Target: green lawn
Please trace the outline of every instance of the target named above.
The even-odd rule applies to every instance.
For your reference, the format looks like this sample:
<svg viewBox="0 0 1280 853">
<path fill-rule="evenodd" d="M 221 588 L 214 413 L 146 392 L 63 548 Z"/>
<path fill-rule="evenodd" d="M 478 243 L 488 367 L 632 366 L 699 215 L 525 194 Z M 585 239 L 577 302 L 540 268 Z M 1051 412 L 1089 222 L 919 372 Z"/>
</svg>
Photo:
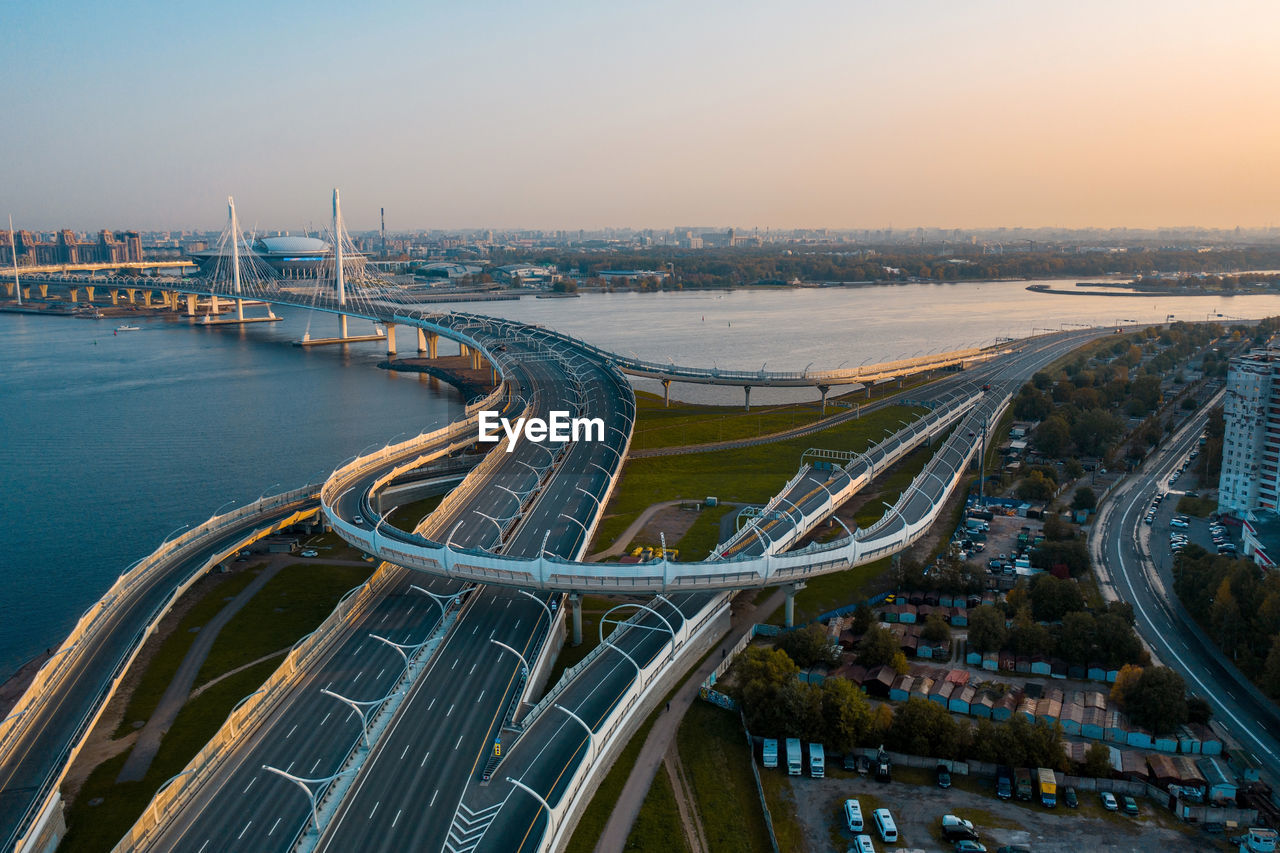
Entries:
<svg viewBox="0 0 1280 853">
<path fill-rule="evenodd" d="M 199 598 L 172 632 L 163 640 L 143 672 L 137 686 L 130 696 L 121 722 L 113 736 L 118 738 L 134 730 L 134 721 L 147 721 L 197 636 L 195 629 L 204 626 L 257 576 L 258 571 L 243 569 L 229 574 L 211 573 L 195 585 L 186 595 Z"/>
<path fill-rule="evenodd" d="M 67 813 L 68 834 L 58 849 L 61 853 L 98 853 L 111 850 L 142 813 L 161 784 L 180 772 L 221 726 L 232 709 L 242 698 L 257 689 L 279 664 L 279 660 L 270 660 L 254 666 L 219 683 L 185 706 L 166 735 L 146 777 L 138 782 L 116 783 L 115 779 L 128 756 L 127 751 L 102 764 L 91 773 Z M 102 799 L 98 805 L 89 805 L 95 799 Z"/>
<path fill-rule="evenodd" d="M 687 532 L 681 537 L 674 547 L 679 551 L 680 559 L 686 561 L 706 559 L 720 542 L 720 528 L 722 518 L 731 511 L 736 512 L 739 508 L 723 505 L 702 510 L 697 519 Z"/>
<path fill-rule="evenodd" d="M 397 506 L 387 514 L 387 524 L 405 531 L 412 532 L 423 519 L 439 506 L 445 495 L 441 494 Z"/>
<path fill-rule="evenodd" d="M 1205 498 L 1183 495 L 1179 500 L 1175 510 L 1179 513 L 1204 518 L 1217 511 L 1217 505 L 1215 501 Z"/>
<path fill-rule="evenodd" d="M 555 685 L 564 671 L 583 660 L 599 643 L 599 622 L 600 616 L 621 602 L 600 596 L 584 596 L 582 610 L 583 643 L 573 647 L 571 633 L 571 615 L 566 616 L 566 629 L 570 634 L 551 669 L 546 685 L 547 691 Z M 619 617 L 624 620 L 630 617 L 634 611 L 622 610 L 609 618 Z M 615 628 L 608 628 L 605 633 L 609 633 Z M 564 607 L 569 607 L 567 600 Z"/>
<path fill-rule="evenodd" d="M 795 622 L 799 626 L 817 618 L 820 614 L 863 599 L 872 594 L 871 583 L 888 570 L 891 564 L 891 557 L 885 557 L 873 562 L 844 571 L 813 577 L 806 582 L 807 586 L 795 595 Z M 771 624 L 782 625 L 784 621 L 785 602 L 766 621 Z"/>
<path fill-rule="evenodd" d="M 679 753 L 689 781 L 709 847 L 712 851 L 756 851 L 768 853 L 772 848 L 751 771 L 752 757 L 737 715 L 697 700 L 685 715 L 677 736 Z M 780 842 L 781 849 L 793 849 Z"/>
<path fill-rule="evenodd" d="M 673 788 L 665 768 L 660 767 L 649 790 L 623 850 L 645 853 L 692 853 L 682 827 Z"/>
<path fill-rule="evenodd" d="M 674 401 L 669 408 L 664 408 L 660 394 L 637 391 L 637 421 L 632 440 L 632 448 L 636 450 L 675 446 L 693 445 L 747 438 L 770 434 L 809 424 L 822 418 L 820 406 L 816 402 L 771 406 L 759 406 L 749 411 L 738 407 L 697 405 Z M 828 407 L 828 416 L 841 411 Z"/>
<path fill-rule="evenodd" d="M 216 677 L 294 643 L 313 629 L 329 615 L 342 595 L 365 581 L 372 573 L 373 566 L 339 566 L 308 562 L 287 565 L 273 578 L 231 619 L 220 633 L 198 674 L 196 684 L 203 684 Z"/>
<path fill-rule="evenodd" d="M 755 447 L 685 455 L 628 460 L 617 488 L 607 507 L 591 552 L 606 549 L 644 509 L 655 503 L 679 498 L 700 500 L 712 494 L 724 501 L 743 503 L 765 503 L 798 471 L 802 452 L 811 447 L 860 451 L 898 427 L 900 421 L 918 417 L 924 410 L 914 407 L 894 406 L 836 426 L 815 435 Z"/>
</svg>

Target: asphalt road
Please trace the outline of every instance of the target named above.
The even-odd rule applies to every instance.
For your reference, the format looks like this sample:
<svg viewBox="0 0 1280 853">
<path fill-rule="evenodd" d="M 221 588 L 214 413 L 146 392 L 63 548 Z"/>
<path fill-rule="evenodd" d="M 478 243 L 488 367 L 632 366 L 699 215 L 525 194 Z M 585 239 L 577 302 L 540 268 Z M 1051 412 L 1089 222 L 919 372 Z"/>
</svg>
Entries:
<svg viewBox="0 0 1280 853">
<path fill-rule="evenodd" d="M 0 848 L 12 849 L 27 814 L 43 800 L 45 786 L 58 776 L 72 747 L 81 734 L 81 727 L 96 711 L 118 669 L 130 655 L 135 641 L 155 611 L 185 579 L 212 557 L 235 546 L 251 532 L 293 514 L 307 502 L 299 502 L 244 521 L 220 535 L 214 541 L 174 558 L 169 564 L 153 572 L 126 596 L 111 603 L 89 645 L 75 650 L 72 670 L 53 688 L 57 694 L 19 721 L 20 733 L 12 748 L 3 753 L 0 769 Z"/>
<path fill-rule="evenodd" d="M 1222 654 L 1188 614 L 1173 590 L 1172 562 L 1168 549 L 1168 524 L 1180 493 L 1185 487 L 1183 479 L 1171 487 L 1166 481 L 1197 444 L 1207 416 L 1201 413 L 1113 492 L 1096 521 L 1089 540 L 1097 567 L 1116 595 L 1134 606 L 1137 628 L 1159 662 L 1181 672 L 1191 692 L 1201 695 L 1210 703 L 1216 720 L 1268 771 L 1273 783 L 1280 778 L 1280 711 Z M 1156 492 L 1170 492 L 1152 526 L 1143 525 L 1143 518 Z"/>
</svg>

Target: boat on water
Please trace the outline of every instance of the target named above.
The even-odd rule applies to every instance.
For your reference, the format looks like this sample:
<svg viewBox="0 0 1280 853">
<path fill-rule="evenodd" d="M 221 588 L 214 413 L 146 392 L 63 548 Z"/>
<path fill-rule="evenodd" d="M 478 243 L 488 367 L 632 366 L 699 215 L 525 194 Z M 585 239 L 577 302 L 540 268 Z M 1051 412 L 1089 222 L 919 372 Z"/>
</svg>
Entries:
<svg viewBox="0 0 1280 853">
<path fill-rule="evenodd" d="M 116 328 L 116 333 L 120 332 L 137 331 L 141 330 L 141 327 L 125 324 L 127 325 L 122 325 Z"/>
</svg>

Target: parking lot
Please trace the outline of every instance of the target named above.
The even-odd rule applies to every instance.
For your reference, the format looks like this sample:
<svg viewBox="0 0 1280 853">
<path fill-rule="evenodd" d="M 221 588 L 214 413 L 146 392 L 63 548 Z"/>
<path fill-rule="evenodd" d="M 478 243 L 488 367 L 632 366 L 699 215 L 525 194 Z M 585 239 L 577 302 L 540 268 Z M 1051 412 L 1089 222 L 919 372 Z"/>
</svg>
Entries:
<svg viewBox="0 0 1280 853">
<path fill-rule="evenodd" d="M 1035 853 L 1078 853 L 1082 850 L 1116 853 L 1201 853 L 1232 850 L 1223 837 L 1212 837 L 1176 821 L 1172 815 L 1145 799 L 1139 800 L 1141 812 L 1137 818 L 1104 811 L 1095 794 L 1082 792 L 1078 810 L 1060 806 L 1052 811 L 1033 803 L 997 800 L 991 780 L 955 777 L 955 786 L 944 791 L 933 784 L 932 774 L 922 770 L 894 768 L 894 781 L 883 785 L 871 778 L 829 767 L 826 778 L 790 777 L 790 798 L 810 851 L 846 851 L 854 838 L 845 828 L 841 811 L 845 798 L 858 798 L 877 850 L 951 851 L 953 846 L 942 841 L 940 817 L 949 813 L 970 820 L 979 831 L 981 841 L 992 853 L 1003 844 L 1024 844 Z M 883 845 L 869 820 L 873 809 L 889 808 L 900 830 L 898 845 Z"/>
</svg>

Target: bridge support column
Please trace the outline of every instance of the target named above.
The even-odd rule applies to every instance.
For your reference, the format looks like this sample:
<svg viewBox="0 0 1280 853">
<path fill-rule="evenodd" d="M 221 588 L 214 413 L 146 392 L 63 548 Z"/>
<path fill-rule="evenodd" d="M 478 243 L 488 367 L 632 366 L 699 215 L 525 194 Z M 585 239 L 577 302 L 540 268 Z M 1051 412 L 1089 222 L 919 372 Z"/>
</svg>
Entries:
<svg viewBox="0 0 1280 853">
<path fill-rule="evenodd" d="M 439 334 L 430 334 L 426 336 L 427 346 L 427 357 L 430 359 L 434 359 L 438 358 Z"/>
<path fill-rule="evenodd" d="M 143 291 L 144 307 L 148 308 L 148 309 L 152 307 L 152 292 L 149 288 Z"/>
<path fill-rule="evenodd" d="M 805 582 L 799 582 L 788 585 L 784 588 L 786 594 L 784 616 L 784 625 L 788 628 L 794 627 L 794 597 L 797 592 L 806 587 Z"/>
<path fill-rule="evenodd" d="M 119 297 L 119 289 L 110 289 L 110 295 L 111 303 L 114 307 L 118 305 Z"/>
<path fill-rule="evenodd" d="M 830 390 L 830 386 L 821 385 L 817 386 L 821 393 L 821 413 L 825 416 L 827 405 L 827 397 Z"/>
<path fill-rule="evenodd" d="M 473 370 L 481 370 L 484 365 L 484 360 L 479 350 L 471 350 L 471 365 Z"/>
<path fill-rule="evenodd" d="M 459 352 L 460 356 L 468 356 L 470 353 L 470 347 L 464 343 L 459 343 Z"/>
<path fill-rule="evenodd" d="M 750 410 L 750 396 L 751 386 L 744 386 L 745 412 Z"/>
<path fill-rule="evenodd" d="M 14 295 L 16 285 L 11 282 L 6 282 L 5 286 L 6 294 L 11 297 Z"/>
<path fill-rule="evenodd" d="M 427 343 L 425 330 L 421 328 L 416 328 L 417 338 L 417 353 L 421 356 L 427 352 Z"/>
<path fill-rule="evenodd" d="M 570 593 L 569 600 L 571 609 L 572 625 L 572 642 L 575 647 L 582 644 L 582 605 L 581 596 L 576 593 Z"/>
<path fill-rule="evenodd" d="M 388 357 L 395 357 L 396 351 L 395 325 L 391 323 L 385 323 L 386 335 L 386 350 Z"/>
<path fill-rule="evenodd" d="M 338 334 L 339 338 L 344 338 L 348 337 L 348 317 L 344 314 L 338 314 L 339 328 L 339 332 Z"/>
<path fill-rule="evenodd" d="M 30 287 L 26 287 L 22 288 L 22 294 L 23 294 L 22 298 L 26 300 L 30 300 L 31 296 L 31 292 Z"/>
<path fill-rule="evenodd" d="M 866 392 L 865 397 L 870 400 L 872 389 L 870 385 L 865 385 L 864 387 Z"/>
<path fill-rule="evenodd" d="M 196 315 L 197 301 L 197 296 L 194 294 L 186 294 L 186 316 L 193 317 Z"/>
<path fill-rule="evenodd" d="M 661 380 L 664 391 L 664 407 L 669 407 L 669 392 L 671 381 L 672 380 L 666 379 Z"/>
<path fill-rule="evenodd" d="M 237 320 L 243 321 L 244 317 L 244 300 L 240 299 L 235 299 Z"/>
<path fill-rule="evenodd" d="M 75 287 L 71 287 L 69 290 L 69 301 L 73 303 L 77 303 L 79 301 L 78 298 L 79 289 Z"/>
<path fill-rule="evenodd" d="M 94 299 L 95 291 L 95 286 L 87 285 L 85 288 L 87 294 L 87 298 L 90 303 L 92 303 Z"/>
<path fill-rule="evenodd" d="M 47 298 L 48 292 L 48 284 L 42 284 L 38 286 L 42 298 Z"/>
<path fill-rule="evenodd" d="M 137 291 L 134 289 L 126 289 L 126 293 L 129 304 L 136 304 L 136 297 Z"/>
<path fill-rule="evenodd" d="M 500 380 L 499 374 L 496 367 L 491 366 L 490 370 L 491 378 L 491 384 L 496 387 L 499 384 Z"/>
</svg>

